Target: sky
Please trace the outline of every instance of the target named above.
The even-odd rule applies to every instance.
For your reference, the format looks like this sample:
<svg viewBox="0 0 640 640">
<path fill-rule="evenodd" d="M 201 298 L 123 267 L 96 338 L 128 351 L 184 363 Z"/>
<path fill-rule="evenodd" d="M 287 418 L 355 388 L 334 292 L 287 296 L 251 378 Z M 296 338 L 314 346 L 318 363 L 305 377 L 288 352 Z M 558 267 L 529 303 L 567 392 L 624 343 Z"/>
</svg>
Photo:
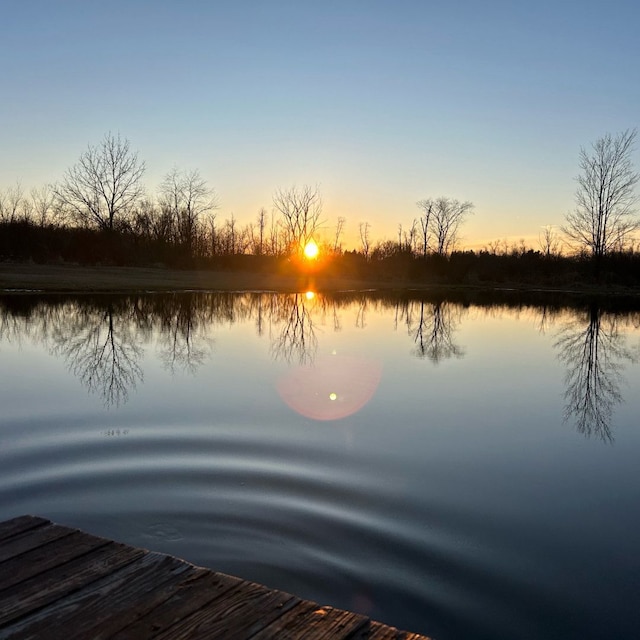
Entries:
<svg viewBox="0 0 640 640">
<path fill-rule="evenodd" d="M 339 216 L 346 217 L 346 243 L 356 246 L 359 223 L 370 223 L 372 240 L 396 238 L 398 223 L 407 228 L 418 214 L 417 200 L 445 196 L 475 203 L 474 214 L 462 228 L 462 245 L 475 248 L 501 238 L 535 245 L 542 226 L 562 224 L 573 204 L 579 151 L 604 135 L 640 126 L 640 4 L 635 0 L 440 1 L 420 0 L 257 0 L 183 1 L 0 0 L 2 27 L 0 53 L 0 190 L 20 182 L 25 189 L 58 181 L 89 144 L 98 144 L 108 132 L 121 134 L 146 163 L 145 185 L 152 194 L 170 169 L 197 170 L 218 195 L 221 219 L 233 214 L 240 223 L 254 221 L 261 206 L 270 210 L 275 189 L 317 184 L 323 196 L 323 215 L 329 237 Z M 633 161 L 640 168 L 640 149 L 634 149 Z"/>
</svg>

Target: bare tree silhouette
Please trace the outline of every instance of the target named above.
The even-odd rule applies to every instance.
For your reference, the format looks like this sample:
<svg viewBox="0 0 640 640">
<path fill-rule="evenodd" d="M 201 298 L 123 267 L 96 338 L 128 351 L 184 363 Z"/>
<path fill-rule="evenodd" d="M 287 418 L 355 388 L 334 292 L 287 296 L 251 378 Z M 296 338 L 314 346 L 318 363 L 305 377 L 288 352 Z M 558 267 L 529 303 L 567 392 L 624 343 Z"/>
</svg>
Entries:
<svg viewBox="0 0 640 640">
<path fill-rule="evenodd" d="M 63 180 L 55 189 L 55 194 L 61 205 L 68 209 L 72 216 L 87 225 L 111 231 L 118 227 L 131 212 L 134 206 L 143 194 L 142 179 L 145 169 L 145 163 L 139 161 L 137 154 L 131 150 L 129 141 L 109 132 L 97 146 L 90 145 L 80 158 L 77 164 L 67 170 Z"/>
<path fill-rule="evenodd" d="M 623 362 L 636 362 L 636 355 L 626 347 L 624 335 L 620 334 L 618 325 L 619 317 L 613 314 L 605 314 L 594 304 L 589 310 L 586 320 L 579 318 L 570 322 L 561 330 L 555 343 L 560 361 L 567 366 L 565 377 L 566 390 L 564 396 L 565 400 L 564 421 L 574 420 L 578 432 L 588 437 L 595 436 L 606 442 L 613 442 L 614 438 L 611 426 L 611 422 L 615 406 L 623 401 L 620 389 L 623 382 Z"/>
<path fill-rule="evenodd" d="M 582 148 L 580 152 L 580 163 L 581 173 L 577 178 L 576 209 L 566 215 L 566 224 L 563 228 L 564 233 L 581 248 L 587 249 L 597 261 L 612 251 L 624 249 L 634 232 L 640 228 L 640 221 L 637 216 L 636 206 L 639 201 L 634 189 L 640 180 L 640 174 L 634 170 L 632 159 L 637 130 L 633 129 L 622 132 L 614 136 L 607 134 L 593 143 L 591 152 Z"/>
</svg>

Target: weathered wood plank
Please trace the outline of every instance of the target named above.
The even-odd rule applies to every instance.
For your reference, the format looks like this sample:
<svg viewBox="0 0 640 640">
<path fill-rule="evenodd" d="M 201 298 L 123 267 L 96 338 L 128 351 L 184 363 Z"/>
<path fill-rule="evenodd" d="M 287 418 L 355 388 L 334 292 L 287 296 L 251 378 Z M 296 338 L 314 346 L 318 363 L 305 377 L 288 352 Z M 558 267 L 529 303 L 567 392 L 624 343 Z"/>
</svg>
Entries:
<svg viewBox="0 0 640 640">
<path fill-rule="evenodd" d="M 301 602 L 254 636 L 252 636 L 252 640 L 266 640 L 274 638 L 285 640 L 297 640 L 301 638 L 308 640 L 344 640 L 353 638 L 359 631 L 368 629 L 369 619 L 365 616 L 329 607 L 321 607 L 311 602 Z"/>
<path fill-rule="evenodd" d="M 27 516 L 19 516 L 8 521 L 0 522 L 0 541 L 13 536 L 24 532 L 31 529 L 34 529 L 45 524 L 51 524 L 48 520 L 38 517 L 25 515 Z"/>
<path fill-rule="evenodd" d="M 367 639 L 370 640 L 402 640 L 401 632 L 396 628 L 387 626 L 376 622 L 370 622 Z"/>
<path fill-rule="evenodd" d="M 128 616 L 142 615 L 147 611 L 138 609 L 139 602 L 147 597 L 147 592 L 155 592 L 158 598 L 163 598 L 166 589 L 171 588 L 193 570 L 193 566 L 169 556 L 148 552 L 138 560 L 82 589 L 43 608 L 27 618 L 0 630 L 0 638 L 64 638 L 68 640 L 75 638 L 108 638 L 132 621 Z"/>
<path fill-rule="evenodd" d="M 279 617 L 299 602 L 299 598 L 283 592 L 270 590 L 263 586 L 249 582 L 245 582 L 226 593 L 190 616 L 180 621 L 163 633 L 156 636 L 156 640 L 174 640 L 186 638 L 193 640 L 216 638 L 223 638 L 227 640 L 246 640 Z"/>
<path fill-rule="evenodd" d="M 146 552 L 142 550 L 112 542 L 80 557 L 71 560 L 63 565 L 49 570 L 21 583 L 14 588 L 0 592 L 0 628 L 45 606 L 92 583 L 143 556 Z"/>
<path fill-rule="evenodd" d="M 356 634 L 353 638 L 353 640 L 425 640 L 432 640 L 425 636 L 404 631 L 398 630 L 397 628 L 385 625 L 379 622 L 371 621 L 368 626 L 364 635 Z"/>
<path fill-rule="evenodd" d="M 71 533 L 32 550 L 17 557 L 13 557 L 0 565 L 0 590 L 14 587 L 24 581 L 53 568 L 61 565 L 72 559 L 109 543 L 108 540 L 94 537 L 79 531 L 72 531 Z M 61 531 L 67 529 L 61 527 Z"/>
<path fill-rule="evenodd" d="M 140 606 L 148 597 L 149 592 L 154 594 L 153 598 L 161 602 L 174 587 L 194 570 L 193 566 L 169 556 L 153 553 L 148 553 L 138 560 L 104 578 L 93 583 L 77 593 L 61 599 L 25 619 L 0 630 L 0 638 L 23 639 L 30 638 L 99 639 L 111 637 L 138 616 L 144 614 L 149 610 Z"/>
<path fill-rule="evenodd" d="M 29 530 L 5 540 L 0 547 L 0 563 L 4 562 L 12 558 L 33 550 L 45 545 L 50 542 L 68 536 L 75 530 L 51 524 L 45 524 L 44 526 Z"/>
<path fill-rule="evenodd" d="M 137 640 L 141 638 L 150 638 L 165 631 L 183 619 L 205 607 L 228 591 L 239 586 L 244 581 L 236 577 L 203 569 L 201 573 L 194 575 L 180 584 L 172 596 L 159 606 L 149 612 L 116 634 L 112 640 Z"/>
</svg>

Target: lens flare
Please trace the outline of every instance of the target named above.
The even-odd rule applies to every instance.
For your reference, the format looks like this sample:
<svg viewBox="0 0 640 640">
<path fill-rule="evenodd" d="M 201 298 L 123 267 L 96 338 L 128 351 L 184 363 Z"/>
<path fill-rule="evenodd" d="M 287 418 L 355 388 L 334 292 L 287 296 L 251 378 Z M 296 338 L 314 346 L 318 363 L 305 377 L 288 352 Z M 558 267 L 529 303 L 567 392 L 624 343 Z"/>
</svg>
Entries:
<svg viewBox="0 0 640 640">
<path fill-rule="evenodd" d="M 277 389 L 282 399 L 294 410 L 305 417 L 320 421 L 340 420 L 359 411 L 370 401 L 376 392 L 382 376 L 382 366 L 379 361 L 368 358 L 341 356 L 320 356 L 313 364 L 295 367 L 277 381 Z"/>
</svg>

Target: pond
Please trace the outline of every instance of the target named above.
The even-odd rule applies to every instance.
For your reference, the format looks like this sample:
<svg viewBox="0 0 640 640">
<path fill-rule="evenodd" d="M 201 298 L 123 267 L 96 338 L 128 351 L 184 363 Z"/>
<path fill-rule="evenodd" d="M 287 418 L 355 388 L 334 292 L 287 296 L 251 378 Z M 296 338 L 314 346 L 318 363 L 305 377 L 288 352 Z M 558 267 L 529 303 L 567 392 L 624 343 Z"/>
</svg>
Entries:
<svg viewBox="0 0 640 640">
<path fill-rule="evenodd" d="M 81 296 L 1 295 L 0 300 L 0 520 L 32 513 L 103 536 L 169 554 L 325 604 L 355 610 L 388 624 L 445 640 L 464 638 L 572 638 L 634 637 L 640 625 L 637 603 L 640 595 L 640 312 L 584 301 L 521 299 L 509 292 L 496 299 L 367 292 L 281 294 L 258 292 Z"/>
</svg>

